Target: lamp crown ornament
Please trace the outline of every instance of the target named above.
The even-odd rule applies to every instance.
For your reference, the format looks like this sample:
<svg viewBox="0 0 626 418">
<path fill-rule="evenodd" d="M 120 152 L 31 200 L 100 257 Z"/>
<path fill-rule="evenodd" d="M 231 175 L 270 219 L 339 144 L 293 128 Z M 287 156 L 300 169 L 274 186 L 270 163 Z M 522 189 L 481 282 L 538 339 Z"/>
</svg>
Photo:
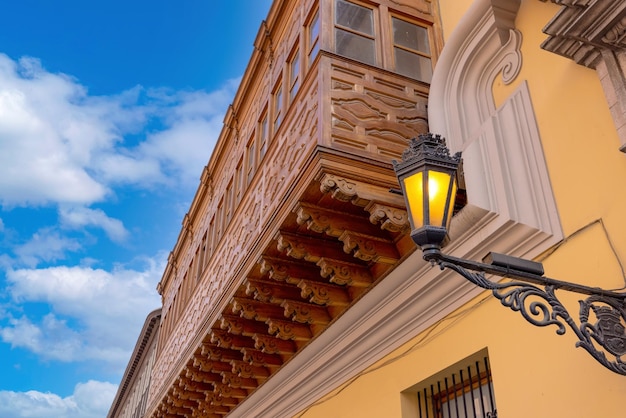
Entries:
<svg viewBox="0 0 626 418">
<path fill-rule="evenodd" d="M 402 152 L 402 161 L 393 160 L 394 169 L 397 171 L 420 160 L 431 159 L 443 164 L 449 163 L 451 167 L 456 168 L 460 162 L 461 158 L 461 152 L 458 152 L 451 156 L 450 151 L 446 144 L 445 138 L 438 134 L 429 133 L 419 134 L 417 138 L 412 138 L 409 142 L 409 147 Z"/>
</svg>

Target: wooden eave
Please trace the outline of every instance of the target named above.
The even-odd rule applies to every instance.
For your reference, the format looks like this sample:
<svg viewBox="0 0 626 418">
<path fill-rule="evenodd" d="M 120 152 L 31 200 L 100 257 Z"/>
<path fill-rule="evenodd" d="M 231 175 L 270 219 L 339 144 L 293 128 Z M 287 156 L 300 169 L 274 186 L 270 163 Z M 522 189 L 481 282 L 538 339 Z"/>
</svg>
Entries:
<svg viewBox="0 0 626 418">
<path fill-rule="evenodd" d="M 225 301 L 221 313 L 208 322 L 192 350 L 192 354 L 152 415 L 156 417 L 191 417 L 226 416 L 313 339 L 327 328 L 363 295 L 415 249 L 408 234 L 408 224 L 401 196 L 390 193 L 389 189 L 398 185 L 390 164 L 351 155 L 318 145 L 300 177 L 284 200 L 283 208 L 269 222 L 243 269 L 242 280 Z"/>
</svg>

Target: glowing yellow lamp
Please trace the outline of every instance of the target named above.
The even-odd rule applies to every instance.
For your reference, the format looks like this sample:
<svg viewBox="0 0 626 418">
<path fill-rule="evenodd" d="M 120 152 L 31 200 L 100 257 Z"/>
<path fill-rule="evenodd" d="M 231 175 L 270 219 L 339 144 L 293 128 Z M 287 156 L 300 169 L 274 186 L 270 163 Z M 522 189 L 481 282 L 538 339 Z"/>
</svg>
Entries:
<svg viewBox="0 0 626 418">
<path fill-rule="evenodd" d="M 423 134 L 416 139 L 412 139 L 407 150 L 403 154 L 403 158 L 401 162 L 394 161 L 394 166 L 406 203 L 412 230 L 411 235 L 414 241 L 422 247 L 426 245 L 441 247 L 444 242 L 452 215 L 456 193 L 456 173 L 460 160 L 460 153 L 451 156 L 443 138 L 437 135 Z"/>
</svg>

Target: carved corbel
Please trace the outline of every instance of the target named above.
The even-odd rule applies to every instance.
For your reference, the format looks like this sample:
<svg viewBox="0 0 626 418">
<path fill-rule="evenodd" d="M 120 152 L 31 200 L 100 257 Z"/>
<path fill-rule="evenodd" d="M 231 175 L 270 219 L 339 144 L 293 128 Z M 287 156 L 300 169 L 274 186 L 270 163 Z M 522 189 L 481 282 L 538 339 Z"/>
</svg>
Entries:
<svg viewBox="0 0 626 418">
<path fill-rule="evenodd" d="M 405 232 L 410 228 L 409 224 L 407 211 L 405 210 L 385 205 L 375 201 L 371 201 L 365 208 L 366 211 L 370 213 L 369 221 L 373 224 L 380 225 L 381 229 L 393 232 Z"/>
<path fill-rule="evenodd" d="M 314 304 L 324 306 L 348 306 L 351 300 L 345 288 L 336 285 L 310 281 L 302 280 L 298 284 L 298 286 L 301 290 L 301 296 Z"/>
<path fill-rule="evenodd" d="M 244 361 L 236 361 L 232 360 L 230 363 L 232 367 L 232 372 L 246 378 L 266 378 L 270 376 L 270 373 L 266 367 L 253 365 L 248 362 Z"/>
<path fill-rule="evenodd" d="M 222 314 L 220 321 L 220 327 L 229 332 L 238 335 L 251 336 L 257 333 L 267 332 L 267 327 L 263 323 L 243 318 L 239 316 Z"/>
<path fill-rule="evenodd" d="M 292 355 L 296 352 L 296 347 L 293 342 L 294 341 L 284 340 L 266 335 L 262 335 L 260 334 L 253 337 L 255 342 L 255 348 L 265 353 L 271 354 Z"/>
<path fill-rule="evenodd" d="M 281 339 L 286 340 L 308 341 L 313 337 L 312 332 L 308 325 L 286 320 L 279 320 L 273 319 L 267 321 L 269 329 L 269 333 Z"/>
<path fill-rule="evenodd" d="M 246 295 L 253 297 L 257 301 L 269 303 L 279 304 L 286 299 L 298 299 L 300 296 L 300 289 L 295 286 L 291 285 L 280 284 L 276 282 L 268 282 L 256 280 L 250 280 L 250 278 L 246 284 Z"/>
<path fill-rule="evenodd" d="M 399 259 L 399 255 L 394 245 L 389 242 L 380 240 L 375 237 L 367 236 L 353 232 L 347 231 L 338 238 L 344 244 L 343 249 L 348 254 L 352 253 L 358 259 L 368 262 L 377 262 L 394 265 Z"/>
<path fill-rule="evenodd" d="M 226 331 L 212 329 L 211 334 L 211 341 L 215 344 L 222 348 L 231 349 L 238 349 L 246 347 L 254 347 L 254 342 L 250 337 L 234 335 Z"/>
<path fill-rule="evenodd" d="M 264 303 L 253 299 L 248 299 L 235 297 L 233 300 L 233 313 L 238 314 L 242 317 L 247 319 L 259 321 L 265 321 L 270 318 L 283 318 L 283 311 L 276 305 Z"/>
<path fill-rule="evenodd" d="M 260 351 L 260 350 L 248 348 L 242 349 L 243 355 L 243 360 L 250 363 L 251 365 L 278 368 L 283 364 L 283 359 L 281 356 Z"/>
<path fill-rule="evenodd" d="M 326 325 L 330 322 L 331 318 L 328 312 L 324 307 L 313 305 L 309 303 L 290 301 L 284 301 L 281 305 L 285 310 L 285 316 L 292 319 L 294 321 L 307 324 L 319 324 Z"/>
<path fill-rule="evenodd" d="M 322 277 L 328 278 L 330 282 L 339 285 L 346 285 L 367 288 L 372 284 L 373 279 L 371 274 L 367 268 L 354 263 L 347 263 L 342 261 L 326 258 L 321 258 L 317 264 L 320 268 L 320 273 Z"/>
<path fill-rule="evenodd" d="M 246 378 L 238 375 L 231 372 L 221 372 L 222 379 L 222 383 L 230 386 L 234 388 L 253 389 L 257 388 L 259 384 L 257 380 L 253 378 Z"/>
</svg>

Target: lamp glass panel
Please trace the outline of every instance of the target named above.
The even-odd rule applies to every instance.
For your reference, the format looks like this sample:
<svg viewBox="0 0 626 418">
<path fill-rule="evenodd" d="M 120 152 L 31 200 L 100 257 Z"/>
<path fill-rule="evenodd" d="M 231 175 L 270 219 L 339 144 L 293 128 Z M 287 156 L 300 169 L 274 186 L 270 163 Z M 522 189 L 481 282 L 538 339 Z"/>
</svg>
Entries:
<svg viewBox="0 0 626 418">
<path fill-rule="evenodd" d="M 404 187 L 404 194 L 408 207 L 409 214 L 413 229 L 416 229 L 424 226 L 424 203 L 423 199 L 424 195 L 423 184 L 423 172 L 418 172 L 403 179 Z"/>
<path fill-rule="evenodd" d="M 444 217 L 449 206 L 449 201 L 451 182 L 452 177 L 450 173 L 435 171 L 428 171 L 428 179 L 429 211 L 429 224 L 433 226 L 443 227 L 447 227 Z"/>
<path fill-rule="evenodd" d="M 452 177 L 451 175 L 451 180 L 452 184 L 450 188 L 450 192 L 449 196 L 448 207 L 446 216 L 446 226 L 445 224 L 446 229 L 449 229 L 449 227 L 453 212 L 454 208 L 455 201 L 456 195 L 457 190 L 456 177 L 454 174 Z"/>
</svg>

